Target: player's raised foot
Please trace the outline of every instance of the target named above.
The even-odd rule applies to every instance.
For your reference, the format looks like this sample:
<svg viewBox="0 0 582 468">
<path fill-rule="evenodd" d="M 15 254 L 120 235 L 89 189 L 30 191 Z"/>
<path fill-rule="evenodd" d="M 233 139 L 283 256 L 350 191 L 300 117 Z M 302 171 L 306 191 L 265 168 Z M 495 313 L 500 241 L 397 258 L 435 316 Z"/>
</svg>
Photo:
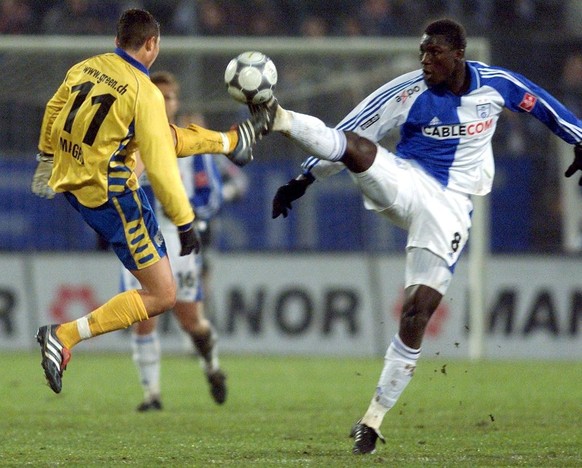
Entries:
<svg viewBox="0 0 582 468">
<path fill-rule="evenodd" d="M 41 348 L 41 355 L 42 357 L 41 364 L 44 370 L 46 380 L 52 390 L 56 393 L 60 393 L 62 388 L 62 375 L 71 357 L 70 351 L 62 345 L 55 332 L 60 325 L 53 324 L 40 327 L 37 332 L 35 337 Z"/>
<path fill-rule="evenodd" d="M 149 400 L 147 400 L 141 403 L 136 409 L 136 411 L 140 412 L 159 411 L 163 409 L 163 406 L 160 399 L 156 397 Z"/>
<path fill-rule="evenodd" d="M 226 377 L 225 373 L 219 369 L 212 371 L 207 371 L 206 374 L 210 387 L 210 391 L 212 396 L 214 400 L 217 404 L 223 404 L 226 400 L 227 396 Z"/>
<path fill-rule="evenodd" d="M 385 439 L 382 435 L 379 430 L 374 429 L 362 423 L 359 419 L 351 429 L 350 437 L 354 439 L 354 445 L 352 451 L 352 453 L 359 455 L 368 454 L 373 454 L 376 450 L 376 442 L 379 438 L 385 444 Z"/>
<path fill-rule="evenodd" d="M 263 124 L 262 128 L 257 129 L 260 136 L 264 136 L 272 131 L 277 115 L 277 111 L 279 107 L 278 101 L 273 95 L 268 101 L 262 104 L 255 104 L 249 103 L 248 106 L 251 115 L 256 118 L 263 117 L 261 121 Z"/>
</svg>

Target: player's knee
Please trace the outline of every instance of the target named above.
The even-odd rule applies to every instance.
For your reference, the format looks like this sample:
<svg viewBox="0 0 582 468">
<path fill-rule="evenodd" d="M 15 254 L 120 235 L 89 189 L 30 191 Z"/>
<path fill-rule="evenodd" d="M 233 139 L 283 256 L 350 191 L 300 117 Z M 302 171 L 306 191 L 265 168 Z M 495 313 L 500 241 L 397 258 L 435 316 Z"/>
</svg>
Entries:
<svg viewBox="0 0 582 468">
<path fill-rule="evenodd" d="M 176 302 L 176 289 L 174 285 L 168 285 L 165 287 L 160 289 L 157 295 L 157 303 L 158 301 L 160 311 L 165 311 L 169 310 L 173 308 Z"/>
<path fill-rule="evenodd" d="M 408 296 L 403 306 L 401 318 L 401 324 L 406 327 L 413 329 L 424 329 L 438 306 L 438 300 L 432 298 L 422 294 L 422 292 L 430 289 L 422 286 L 412 290 L 415 292 Z"/>
<path fill-rule="evenodd" d="M 196 334 L 209 328 L 208 322 L 201 313 L 201 309 L 198 301 L 194 302 L 178 302 L 175 307 L 174 310 L 181 328 L 185 332 L 191 334 Z"/>
<path fill-rule="evenodd" d="M 352 132 L 346 132 L 347 145 L 345 154 L 341 160 L 350 171 L 357 173 L 363 172 L 370 168 L 375 159 L 377 151 L 377 145 L 369 139 L 360 136 Z"/>
</svg>

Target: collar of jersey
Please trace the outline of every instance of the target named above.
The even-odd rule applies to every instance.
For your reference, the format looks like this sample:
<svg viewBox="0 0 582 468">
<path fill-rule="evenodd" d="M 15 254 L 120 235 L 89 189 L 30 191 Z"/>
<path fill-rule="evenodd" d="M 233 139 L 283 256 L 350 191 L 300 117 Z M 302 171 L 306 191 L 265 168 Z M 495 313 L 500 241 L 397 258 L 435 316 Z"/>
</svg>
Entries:
<svg viewBox="0 0 582 468">
<path fill-rule="evenodd" d="M 126 52 L 122 49 L 118 47 L 113 51 L 123 59 L 149 76 L 149 72 L 147 68 L 141 63 L 132 57 Z"/>
<path fill-rule="evenodd" d="M 479 73 L 478 72 L 476 68 L 476 64 L 473 62 L 468 61 L 467 63 L 468 67 L 467 68 L 471 75 L 471 79 L 470 83 L 469 88 L 466 93 L 467 94 L 471 93 L 473 91 L 481 86 Z"/>
</svg>

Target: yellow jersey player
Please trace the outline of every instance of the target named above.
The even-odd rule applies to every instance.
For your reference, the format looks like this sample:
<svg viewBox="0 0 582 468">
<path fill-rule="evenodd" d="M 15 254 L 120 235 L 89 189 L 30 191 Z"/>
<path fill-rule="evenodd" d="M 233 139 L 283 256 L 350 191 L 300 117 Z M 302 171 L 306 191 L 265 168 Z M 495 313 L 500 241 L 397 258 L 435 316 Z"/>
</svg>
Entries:
<svg viewBox="0 0 582 468">
<path fill-rule="evenodd" d="M 70 322 L 43 326 L 38 329 L 36 338 L 41 347 L 42 365 L 47 382 L 54 392 L 59 393 L 62 387 L 62 375 L 71 355 L 69 350 L 81 341 L 122 328 L 160 314 L 172 308 L 176 299 L 176 289 L 163 238 L 155 216 L 136 178 L 136 152 L 140 154 L 154 192 L 168 217 L 178 228 L 182 256 L 199 251 L 200 241 L 193 224 L 194 214 L 179 174 L 176 157 L 202 153 L 222 153 L 241 165 L 252 159 L 251 148 L 257 138 L 267 131 L 269 114 L 254 116 L 228 132 L 214 132 L 194 125 L 187 128 L 169 127 L 162 93 L 149 79 L 149 69 L 158 56 L 160 45 L 159 23 L 148 11 L 130 8 L 118 20 L 115 52 L 97 55 L 75 65 L 68 71 L 62 84 L 47 104 L 40 133 L 38 164 L 32 183 L 32 191 L 42 197 L 51 198 L 60 191 L 89 225 L 108 242 L 125 267 L 138 279 L 142 289 L 122 292 L 85 316 Z"/>
</svg>

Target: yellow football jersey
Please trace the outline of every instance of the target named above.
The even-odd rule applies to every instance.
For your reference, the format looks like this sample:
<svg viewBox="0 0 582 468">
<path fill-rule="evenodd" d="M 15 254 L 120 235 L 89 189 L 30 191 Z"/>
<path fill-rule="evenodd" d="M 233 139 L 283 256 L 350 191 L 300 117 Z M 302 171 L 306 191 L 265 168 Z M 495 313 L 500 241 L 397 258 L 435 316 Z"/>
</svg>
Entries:
<svg viewBox="0 0 582 468">
<path fill-rule="evenodd" d="M 135 151 L 139 150 L 155 195 L 172 221 L 178 226 L 192 222 L 194 215 L 179 174 L 174 145 L 165 110 L 164 98 L 158 88 L 151 82 L 146 68 L 119 48 L 114 52 L 97 55 L 75 65 L 68 71 L 64 81 L 47 105 L 43 119 L 39 144 L 39 150 L 54 155 L 54 165 L 49 184 L 56 192 L 71 192 L 82 205 L 91 208 L 99 207 L 109 199 L 126 191 L 136 190 L 139 185 L 134 171 L 136 162 Z"/>
</svg>

